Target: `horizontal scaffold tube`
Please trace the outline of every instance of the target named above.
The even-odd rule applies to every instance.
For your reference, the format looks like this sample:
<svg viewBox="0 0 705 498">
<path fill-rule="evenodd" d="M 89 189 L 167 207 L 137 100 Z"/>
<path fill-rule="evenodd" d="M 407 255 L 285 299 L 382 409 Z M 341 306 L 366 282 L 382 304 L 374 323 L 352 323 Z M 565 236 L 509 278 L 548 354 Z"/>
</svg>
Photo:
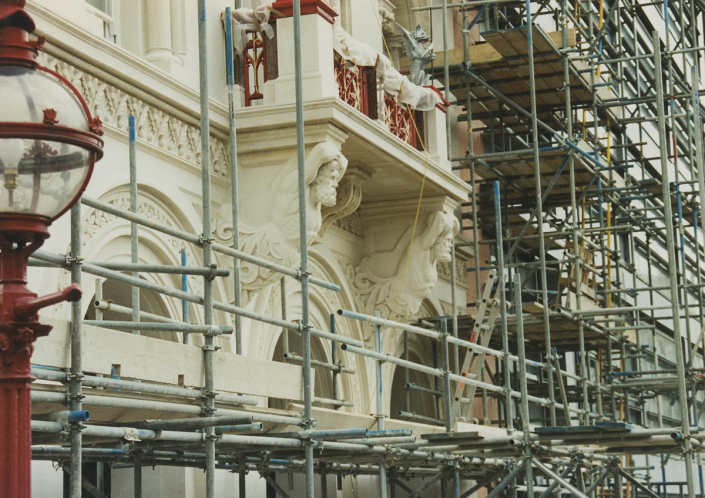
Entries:
<svg viewBox="0 0 705 498">
<path fill-rule="evenodd" d="M 133 316 L 133 309 L 128 307 L 118 305 L 110 301 L 99 300 L 95 300 L 93 304 L 96 309 L 115 312 L 115 313 L 127 316 Z M 182 324 L 185 322 L 143 311 L 139 311 L 140 320 L 164 323 Z"/>
<path fill-rule="evenodd" d="M 253 424 L 253 415 L 242 415 L 215 417 L 208 417 L 181 419 L 149 420 L 134 424 L 136 428 L 157 430 L 168 429 L 198 429 L 207 427 L 211 427 L 223 425 L 244 424 Z"/>
<path fill-rule="evenodd" d="M 203 241 L 200 236 L 158 223 L 138 214 L 119 208 L 93 198 L 84 196 L 80 199 L 82 204 L 92 207 L 126 220 L 134 222 L 146 227 L 194 244 L 200 246 Z M 296 279 L 300 279 L 298 271 L 271 262 L 248 254 L 224 245 L 214 243 L 210 245 L 214 251 L 278 272 Z M 308 277 L 310 283 L 335 291 L 340 291 L 340 286 L 314 277 Z"/>
<path fill-rule="evenodd" d="M 225 268 L 220 268 L 215 265 L 208 267 L 187 266 L 173 265 L 147 264 L 124 263 L 92 261 L 86 261 L 86 263 L 92 264 L 106 269 L 124 272 L 153 273 L 184 275 L 191 275 L 213 277 L 228 277 L 231 271 Z M 29 266 L 48 267 L 56 267 L 56 264 L 50 263 L 30 257 Z"/>
<path fill-rule="evenodd" d="M 129 427 L 117 427 L 85 425 L 82 431 L 83 437 L 99 437 L 121 439 L 137 439 L 143 441 L 154 441 L 205 442 L 206 434 L 202 432 L 191 432 L 165 431 L 145 429 L 137 429 Z M 244 435 L 222 434 L 219 440 L 219 445 L 229 445 L 286 448 L 303 448 L 305 442 L 298 438 L 252 436 Z M 393 452 L 402 456 L 417 456 L 414 452 L 395 450 L 382 446 L 371 446 L 364 444 L 356 444 L 333 441 L 324 441 L 314 440 L 313 444 L 316 449 L 327 451 L 336 450 L 355 453 L 366 453 L 384 455 Z M 57 422 L 48 422 L 32 420 L 32 431 L 46 433 L 60 433 L 65 432 L 65 426 Z M 421 458 L 429 458 L 440 461 L 445 461 L 448 456 L 440 455 L 433 455 L 420 451 L 418 455 Z"/>
<path fill-rule="evenodd" d="M 388 353 L 380 353 L 368 350 L 364 348 L 346 345 L 341 348 L 347 351 L 374 359 L 379 361 L 392 363 L 402 367 L 421 372 L 438 377 L 443 377 L 446 373 L 441 369 L 429 367 L 398 358 Z M 464 376 L 448 373 L 448 377 L 452 380 L 458 383 L 473 385 L 486 390 L 503 394 L 505 391 L 504 387 L 476 380 L 468 376 Z M 534 403 L 544 406 L 549 406 L 552 402 L 547 399 L 529 395 L 528 400 Z M 559 403 L 555 403 L 555 406 L 560 409 L 565 409 L 575 413 L 584 413 L 583 410 L 567 407 Z M 517 398 L 521 398 L 521 393 L 517 391 L 510 391 L 511 396 Z"/>
<path fill-rule="evenodd" d="M 336 372 L 350 374 L 354 374 L 357 372 L 355 370 L 348 367 L 342 365 L 323 362 L 316 360 L 311 359 L 311 366 L 323 368 Z M 303 357 L 294 353 L 285 353 L 283 356 L 285 360 L 290 361 L 296 363 L 303 363 Z"/>
<path fill-rule="evenodd" d="M 118 272 L 93 265 L 84 263 L 81 270 L 88 273 L 122 282 L 159 293 L 185 301 L 203 305 L 203 297 L 194 294 L 153 283 Z M 282 320 L 244 308 L 215 301 L 212 306 L 216 309 L 291 330 L 299 332 L 301 327 L 300 323 Z M 354 345 L 362 345 L 362 342 L 340 335 L 334 334 L 311 327 L 310 331 L 312 336 Z M 66 268 L 69 264 L 64 256 L 57 255 L 39 250 L 34 253 L 35 257 L 42 260 L 54 263 Z"/>
<path fill-rule="evenodd" d="M 83 400 L 83 404 L 89 406 L 102 406 L 128 409 L 149 410 L 189 414 L 200 416 L 202 412 L 201 406 L 181 403 L 172 403 L 103 395 L 86 395 Z M 293 425 L 301 425 L 303 420 L 299 417 L 274 415 L 256 412 L 232 410 L 218 408 L 218 416 L 252 415 L 254 421 L 267 423 Z M 32 402 L 43 402 L 65 404 L 67 397 L 65 393 L 32 390 Z"/>
<path fill-rule="evenodd" d="M 162 395 L 201 399 L 204 395 L 203 390 L 189 388 L 118 379 L 88 375 L 84 375 L 82 384 L 87 387 L 114 389 Z M 31 374 L 38 379 L 60 382 L 64 384 L 68 383 L 66 372 L 36 367 L 32 367 Z M 235 394 L 219 392 L 216 396 L 216 401 L 236 404 L 256 406 L 258 402 L 257 398 Z"/>
<path fill-rule="evenodd" d="M 172 323 L 160 323 L 121 321 L 91 320 L 83 320 L 84 324 L 103 328 L 121 330 L 138 330 L 168 332 L 179 333 L 191 333 L 217 336 L 226 334 L 230 334 L 234 331 L 232 326 L 206 325 L 201 325 L 185 323 L 178 324 Z"/>
</svg>

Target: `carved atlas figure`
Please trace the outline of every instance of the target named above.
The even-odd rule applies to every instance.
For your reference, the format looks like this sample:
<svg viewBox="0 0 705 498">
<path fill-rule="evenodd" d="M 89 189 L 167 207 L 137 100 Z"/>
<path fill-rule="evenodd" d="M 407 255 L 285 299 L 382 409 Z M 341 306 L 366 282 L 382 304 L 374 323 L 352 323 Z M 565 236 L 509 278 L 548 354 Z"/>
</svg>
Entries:
<svg viewBox="0 0 705 498">
<path fill-rule="evenodd" d="M 284 165 L 269 189 L 269 193 L 266 198 L 274 199 L 269 213 L 264 214 L 265 222 L 256 226 L 247 226 L 241 223 L 241 250 L 291 268 L 297 267 L 299 263 L 298 173 L 296 167 L 296 159 L 292 158 Z M 307 215 L 307 244 L 311 245 L 316 239 L 321 229 L 323 222 L 321 208 L 336 206 L 338 185 L 346 170 L 348 161 L 337 146 L 327 142 L 321 142 L 312 148 L 306 159 L 305 168 Z M 246 303 L 249 294 L 277 282 L 281 278 L 281 274 L 243 261 L 241 268 L 242 285 Z M 263 205 L 261 209 L 266 209 L 270 206 Z"/>
<path fill-rule="evenodd" d="M 386 318 L 400 319 L 414 315 L 418 312 L 424 299 L 430 295 L 437 282 L 437 262 L 450 262 L 454 238 L 460 230 L 459 222 L 452 212 L 436 211 L 428 215 L 425 228 L 414 236 L 412 227 L 406 230 L 391 251 L 379 252 L 363 259 L 361 263 L 355 270 L 353 278 L 355 290 L 363 308 L 369 313 L 380 310 Z"/>
</svg>

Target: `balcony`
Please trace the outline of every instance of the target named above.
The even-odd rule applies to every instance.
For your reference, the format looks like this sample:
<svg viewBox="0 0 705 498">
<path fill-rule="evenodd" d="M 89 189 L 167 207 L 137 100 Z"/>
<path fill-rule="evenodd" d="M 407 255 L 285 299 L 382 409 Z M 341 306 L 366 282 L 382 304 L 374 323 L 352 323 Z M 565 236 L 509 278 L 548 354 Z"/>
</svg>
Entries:
<svg viewBox="0 0 705 498">
<path fill-rule="evenodd" d="M 438 142 L 432 134 L 446 131 L 429 129 L 443 116 L 432 117 L 428 114 L 444 113 L 446 104 L 435 88 L 414 86 L 392 66 L 391 62 L 368 46 L 354 39 L 339 26 L 326 23 L 327 17 L 314 14 L 302 16 L 302 22 L 317 25 L 316 36 L 322 42 L 313 46 L 308 36 L 303 42 L 304 78 L 310 78 L 312 69 L 321 71 L 320 80 L 313 85 L 305 84 L 304 94 L 307 100 L 334 95 L 382 128 L 387 130 L 403 142 L 420 151 L 428 144 Z M 279 34 L 281 24 L 288 19 L 267 18 L 272 29 L 262 30 L 253 25 L 242 24 L 247 36 L 236 56 L 236 80 L 242 88 L 244 107 L 290 102 L 292 96 L 277 89 L 283 83 L 290 83 L 293 68 L 289 32 Z M 333 42 L 324 40 L 329 34 Z M 439 159 L 445 154 L 435 154 Z M 306 59 L 313 63 L 311 68 Z"/>
</svg>

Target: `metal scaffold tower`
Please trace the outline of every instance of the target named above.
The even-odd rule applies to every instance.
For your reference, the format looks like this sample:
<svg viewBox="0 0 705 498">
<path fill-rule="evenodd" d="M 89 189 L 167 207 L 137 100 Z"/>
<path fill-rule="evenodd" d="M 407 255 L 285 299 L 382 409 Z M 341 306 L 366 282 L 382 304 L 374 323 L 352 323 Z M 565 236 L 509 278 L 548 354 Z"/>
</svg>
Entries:
<svg viewBox="0 0 705 498">
<path fill-rule="evenodd" d="M 103 495 L 81 475 L 84 461 L 134 469 L 134 497 L 142 497 L 142 467 L 175 466 L 205 469 L 207 498 L 216 497 L 215 477 L 218 469 L 239 473 L 239 497 L 246 496 L 246 473 L 258 472 L 280 496 L 315 496 L 315 474 L 321 476 L 320 496 L 327 496 L 326 476 L 372 475 L 380 497 L 423 496 L 440 483 L 441 496 L 469 497 L 486 488 L 487 496 L 666 497 L 679 487 L 687 497 L 705 496 L 701 458 L 705 437 L 698 427 L 705 409 L 703 348 L 705 344 L 704 256 L 705 237 L 702 107 L 699 92 L 705 23 L 705 3 L 683 1 L 583 0 L 435 2 L 416 11 L 443 16 L 444 30 L 457 17 L 462 22 L 463 44 L 457 49 L 446 43 L 432 73 L 456 108 L 467 153 L 453 159 L 454 168 L 473 190 L 461 213 L 474 258 L 467 269 L 474 293 L 466 313 L 424 318 L 409 323 L 333 308 L 329 330 L 314 328 L 309 319 L 309 286 L 339 291 L 339 285 L 311 276 L 308 260 L 300 1 L 293 2 L 300 244 L 300 267 L 295 270 L 245 253 L 240 248 L 237 145 L 231 11 L 226 10 L 233 246 L 217 244 L 212 235 L 206 0 L 198 0 L 201 104 L 202 234 L 189 233 L 137 213 L 137 142 L 134 119 L 130 122 L 130 209 L 83 196 L 80 204 L 131 222 L 131 263 L 84 261 L 81 256 L 81 206 L 72 209 L 71 252 L 65 256 L 37 250 L 32 265 L 68 269 L 73 283 L 86 283 L 87 274 L 131 286 L 132 307 L 121 307 L 103 300 L 97 288 L 94 319 L 86 320 L 79 302 L 72 305 L 70 370 L 33 368 L 32 375 L 44 382 L 32 394 L 33 401 L 64 406 L 67 419 L 33 419 L 33 459 L 57 461 L 70 475 L 70 497 Z M 203 386 L 191 388 L 92 375 L 82 367 L 83 324 L 125 331 L 174 333 L 203 352 Z M 236 353 L 242 354 L 243 317 L 284 329 L 284 359 L 303 366 L 303 408 L 297 416 L 259 408 L 257 398 L 217 391 L 215 375 L 219 336 L 235 333 Z M 376 362 L 375 428 L 316 430 L 314 403 L 338 408 L 352 405 L 334 390 L 333 400 L 314 396 L 313 372 L 327 372 L 333 379 L 357 373 L 343 362 L 356 354 Z M 244 261 L 282 275 L 281 288 L 296 282 L 302 293 L 300 316 L 288 317 L 283 301 L 281 318 L 258 313 L 241 306 L 240 262 Z M 200 254 L 201 265 L 188 264 L 185 250 L 181 266 L 139 264 L 137 238 L 142 230 L 162 232 Z M 90 424 L 85 408 L 171 413 L 174 417 L 110 425 Z M 179 321 L 140 311 L 140 289 L 182 300 L 185 317 Z M 385 413 L 383 364 L 405 369 L 404 411 Z M 213 283 L 231 273 L 215 263 L 214 253 L 233 259 L 234 304 L 214 300 Z M 162 285 L 140 278 L 140 273 L 161 273 L 202 278 L 203 293 Z M 376 348 L 336 332 L 338 320 L 360 321 L 374 330 Z M 431 342 L 437 361 L 433 366 L 410 361 L 407 342 L 414 334 Z M 405 354 L 398 357 L 382 348 L 382 330 L 405 335 Z M 410 392 L 429 394 L 436 403 L 435 418 L 414 412 Z M 312 360 L 311 337 L 332 342 L 333 363 Z M 428 432 L 387 428 L 384 421 L 393 416 L 426 424 Z M 304 490 L 291 490 L 272 477 L 273 473 L 305 474 Z M 681 461 L 686 484 L 667 479 L 665 469 L 669 459 Z M 472 422 L 496 428 L 496 437 L 458 428 Z M 235 315 L 234 327 L 216 324 L 214 309 Z M 202 323 L 189 323 L 189 306 L 202 308 Z M 410 374 L 429 377 L 433 389 L 412 382 Z M 125 320 L 105 320 L 105 309 L 124 316 Z M 456 126 L 448 112 L 449 135 Z M 453 303 L 460 299 L 453 279 Z"/>
</svg>

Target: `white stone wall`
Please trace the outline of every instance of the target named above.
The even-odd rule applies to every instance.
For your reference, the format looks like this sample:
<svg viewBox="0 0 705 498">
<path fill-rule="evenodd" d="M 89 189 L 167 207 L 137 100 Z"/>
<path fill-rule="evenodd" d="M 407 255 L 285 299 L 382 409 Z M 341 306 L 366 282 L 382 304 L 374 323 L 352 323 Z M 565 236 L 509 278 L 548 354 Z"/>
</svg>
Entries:
<svg viewBox="0 0 705 498">
<path fill-rule="evenodd" d="M 312 275 L 341 284 L 340 294 L 312 286 L 311 324 L 327 330 L 330 313 L 342 308 L 371 313 L 380 306 L 392 318 L 407 319 L 422 313 L 441 314 L 450 313 L 450 285 L 448 275 L 437 277 L 434 242 L 445 233 L 453 233 L 452 211 L 467 195 L 467 187 L 452 174 L 445 158 L 444 115 L 439 111 L 428 111 L 429 154 L 416 151 L 361 114 L 337 99 L 329 23 L 317 15 L 304 16 L 304 43 L 307 157 L 317 144 L 329 143 L 347 157 L 347 167 L 338 187 L 338 205 L 313 207 L 312 218 L 321 208 L 320 223 L 310 240 Z M 197 234 L 201 232 L 201 169 L 199 148 L 197 22 L 196 0 L 122 1 L 116 14 L 118 45 L 102 37 L 104 21 L 88 9 L 82 0 L 30 0 L 28 8 L 48 42 L 42 63 L 62 73 L 80 89 L 92 110 L 104 121 L 105 156 L 97 166 L 86 195 L 123 207 L 129 206 L 127 118 L 132 113 L 137 118 L 139 210 L 145 217 Z M 279 20 L 279 79 L 266 85 L 265 105 L 237 111 L 243 225 L 270 244 L 287 239 L 274 218 L 262 219 L 264 207 L 271 208 L 289 187 L 271 188 L 293 171 L 296 150 L 293 105 L 293 54 L 291 50 L 291 19 Z M 226 102 L 224 39 L 219 14 L 232 1 L 208 0 L 208 17 L 212 135 L 211 140 L 214 228 L 217 241 L 227 244 L 232 236 Z M 82 256 L 88 260 L 129 261 L 129 223 L 83 207 Z M 145 486 L 154 497 L 202 497 L 203 477 L 201 470 L 168 468 L 145 472 Z M 343 376 L 341 395 L 356 405 L 340 411 L 366 414 L 373 412 L 374 362 L 341 352 L 343 362 L 357 369 L 356 376 Z M 378 0 L 364 0 L 349 11 L 352 34 L 378 50 L 383 50 Z M 140 231 L 140 258 L 142 263 L 179 264 L 180 241 L 144 229 Z M 271 360 L 282 329 L 244 319 L 244 350 L 247 355 Z M 281 316 L 278 282 L 246 289 L 244 304 L 251 310 Z M 58 497 L 62 477 L 45 462 L 34 463 L 34 497 Z M 29 285 L 40 294 L 54 291 L 70 281 L 67 272 L 32 268 Z M 62 254 L 69 250 L 69 221 L 67 216 L 54 223 L 45 250 Z M 113 497 L 131 496 L 131 470 L 113 471 Z M 299 286 L 290 279 L 287 288 L 287 319 L 297 319 L 301 308 Z M 350 321 L 340 320 L 338 333 L 369 341 L 371 330 Z M 371 480 L 345 480 L 344 492 L 333 494 L 333 478 L 329 479 L 330 496 L 356 496 Z M 215 300 L 233 302 L 232 279 L 217 280 Z M 237 475 L 218 472 L 218 487 L 224 494 L 236 489 Z M 385 331 L 385 350 L 400 354 L 401 334 Z M 179 288 L 181 279 L 170 275 L 145 275 L 146 280 Z M 94 278 L 84 274 L 84 311 L 88 312 L 94 285 Z M 264 496 L 264 482 L 254 474 L 248 481 L 250 496 Z M 164 297 L 163 306 L 173 318 L 180 318 L 181 301 Z M 68 305 L 47 310 L 46 316 L 67 320 L 70 315 Z M 234 339 L 220 338 L 223 354 L 234 351 Z M 200 250 L 188 246 L 190 264 L 200 264 Z M 233 324 L 233 317 L 217 311 L 216 318 L 219 324 Z M 391 365 L 384 366 L 387 384 L 391 387 L 394 370 Z M 252 251 L 275 260 L 279 257 L 258 246 Z M 409 243 L 419 260 L 406 264 Z M 191 321 L 198 322 L 201 317 L 198 307 L 191 306 Z M 284 254 L 282 261 L 296 263 L 296 252 Z M 191 278 L 191 292 L 199 293 L 199 279 Z M 330 343 L 323 341 L 323 354 L 331 360 Z M 416 218 L 421 183 L 425 192 Z M 458 302 L 463 304 L 465 288 L 458 288 Z M 218 257 L 218 265 L 230 267 L 231 261 Z M 388 411 L 392 394 L 388 389 L 385 403 Z"/>
</svg>

